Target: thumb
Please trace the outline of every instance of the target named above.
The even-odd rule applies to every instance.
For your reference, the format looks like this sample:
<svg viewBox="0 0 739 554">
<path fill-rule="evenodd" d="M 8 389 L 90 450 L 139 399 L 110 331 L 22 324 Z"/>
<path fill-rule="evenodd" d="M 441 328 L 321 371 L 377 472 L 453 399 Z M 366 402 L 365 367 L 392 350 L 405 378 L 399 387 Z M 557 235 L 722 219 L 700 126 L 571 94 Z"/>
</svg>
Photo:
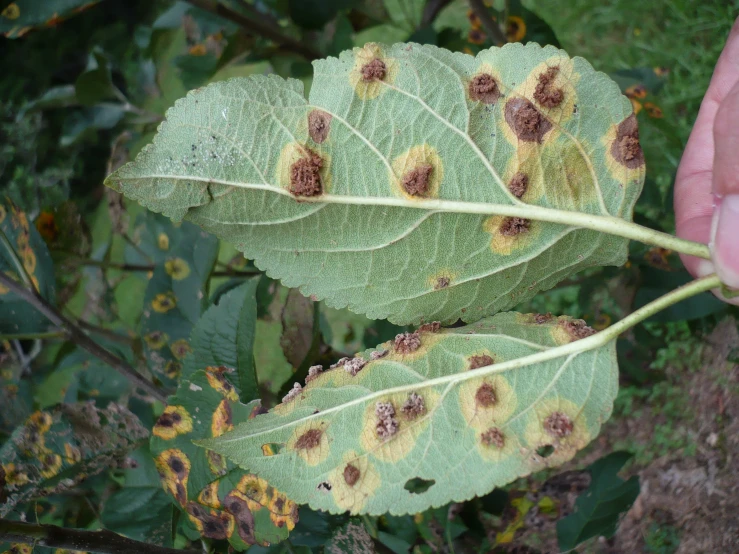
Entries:
<svg viewBox="0 0 739 554">
<path fill-rule="evenodd" d="M 723 283 L 732 288 L 739 288 L 739 82 L 729 92 L 720 104 L 714 125 L 714 145 L 715 149 L 713 171 L 713 190 L 716 200 L 716 207 L 713 218 L 712 227 L 711 248 L 714 264 L 719 277 Z"/>
</svg>

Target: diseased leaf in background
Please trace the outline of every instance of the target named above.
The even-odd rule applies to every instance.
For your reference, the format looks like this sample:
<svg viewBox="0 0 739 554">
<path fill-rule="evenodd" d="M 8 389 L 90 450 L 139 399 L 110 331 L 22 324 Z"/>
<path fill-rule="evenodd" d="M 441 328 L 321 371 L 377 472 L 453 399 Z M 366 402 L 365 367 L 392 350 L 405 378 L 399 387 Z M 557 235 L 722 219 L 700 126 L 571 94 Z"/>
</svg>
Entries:
<svg viewBox="0 0 739 554">
<path fill-rule="evenodd" d="M 390 18 L 394 24 L 406 31 L 408 36 L 415 32 L 420 26 L 424 8 L 426 4 L 426 0 L 383 0 L 385 8 Z"/>
<path fill-rule="evenodd" d="M 261 410 L 258 399 L 243 405 L 228 379 L 229 371 L 226 367 L 209 367 L 192 374 L 189 380 L 182 380 L 175 396 L 171 397 L 167 406 L 152 430 L 151 450 L 165 490 L 172 496 L 176 505 L 185 512 L 189 525 L 194 527 L 206 538 L 227 540 L 239 552 L 250 545 L 278 542 L 286 538 L 298 519 L 298 507 L 260 477 L 237 468 L 220 455 L 192 443 L 199 439 L 217 437 L 232 429 L 234 421 L 246 421 Z"/>
<path fill-rule="evenodd" d="M 105 528 L 133 539 L 161 546 L 172 546 L 173 507 L 170 498 L 162 488 L 157 470 L 147 444 L 129 455 L 129 467 L 125 470 L 123 487 L 109 496 L 105 502 L 100 518 Z"/>
<path fill-rule="evenodd" d="M 281 313 L 282 333 L 280 340 L 280 344 L 285 357 L 295 370 L 300 369 L 304 364 L 311 351 L 316 351 L 319 345 L 320 338 L 319 333 L 318 307 L 311 299 L 304 296 L 297 289 L 290 289 Z"/>
<path fill-rule="evenodd" d="M 354 554 L 375 554 L 375 548 L 372 539 L 363 525 L 361 521 L 351 521 L 336 531 L 326 543 L 324 549 L 325 554 L 342 554 L 350 552 Z"/>
<path fill-rule="evenodd" d="M 43 297 L 53 304 L 55 300 L 55 287 L 53 263 L 43 240 L 34 226 L 29 222 L 26 214 L 18 209 L 9 199 L 0 196 L 0 229 L 5 235 L 35 287 Z M 0 284 L 0 333 L 33 333 L 48 330 L 51 326 L 47 318 L 35 309 L 29 307 L 26 301 L 18 297 Z M 23 284 L 22 277 L 5 245 L 0 242 L 0 270 Z"/>
<path fill-rule="evenodd" d="M 144 314 L 141 321 L 141 332 L 145 345 L 144 351 L 151 370 L 166 383 L 174 383 L 180 374 L 183 360 L 192 350 L 189 340 L 193 328 L 207 305 L 207 282 L 217 255 L 218 240 L 189 223 L 176 226 L 164 218 L 153 214 L 142 214 L 138 219 L 134 232 L 139 252 L 132 248 L 127 253 L 127 259 L 141 263 L 144 259 L 154 263 L 155 268 L 147 287 L 144 299 Z"/>
<path fill-rule="evenodd" d="M 620 516 L 629 509 L 636 499 L 640 491 L 639 477 L 635 475 L 625 481 L 618 477 L 618 473 L 626 462 L 634 456 L 630 453 L 621 451 L 612 453 L 596 461 L 588 467 L 592 479 L 590 487 L 577 498 L 575 512 L 557 522 L 557 534 L 559 547 L 562 552 L 570 551 L 587 539 L 597 536 L 611 537 L 616 531 Z"/>
<path fill-rule="evenodd" d="M 0 33 L 9 38 L 20 38 L 35 27 L 55 25 L 64 19 L 98 3 L 101 0 L 15 0 L 11 2 L 3 2 L 4 9 L 0 13 Z"/>
<path fill-rule="evenodd" d="M 587 266 L 623 264 L 627 251 L 627 240 L 577 226 L 492 215 L 508 208 L 531 214 L 530 206 L 629 219 L 643 182 L 644 164 L 630 103 L 606 75 L 594 71 L 588 62 L 551 47 L 515 44 L 486 50 L 474 57 L 427 46 L 370 44 L 335 58 L 314 62 L 315 73 L 308 103 L 298 82 L 272 76 L 226 81 L 192 92 L 170 111 L 153 144 L 108 178 L 107 184 L 148 207 L 177 220 L 185 218 L 230 241 L 270 275 L 334 307 L 344 307 L 395 323 L 472 321 L 520 303 Z"/>
<path fill-rule="evenodd" d="M 17 354 L 10 341 L 1 341 L 0 346 L 0 407 L 0 446 L 16 427 L 22 423 L 32 411 L 33 401 L 30 385 L 27 379 L 22 379 L 22 366 Z"/>
<path fill-rule="evenodd" d="M 617 372 L 614 341 L 602 346 L 588 337 L 593 331 L 580 320 L 536 314 L 504 313 L 461 328 L 443 329 L 432 323 L 413 333 L 404 334 L 333 369 L 318 374 L 270 412 L 243 423 L 225 436 L 198 442 L 269 481 L 295 501 L 333 513 L 342 512 L 378 514 L 416 513 L 429 507 L 469 499 L 535 471 L 564 463 L 596 436 L 602 423 L 609 417 L 617 390 Z M 553 348 L 566 344 L 564 353 Z"/>
<path fill-rule="evenodd" d="M 61 404 L 51 410 L 34 412 L 13 434 L 0 450 L 0 517 L 6 516 L 18 504 L 38 495 L 46 496 L 73 488 L 87 477 L 95 474 L 109 466 L 118 464 L 126 453 L 148 436 L 147 430 L 143 428 L 137 418 L 125 407 L 112 403 L 105 409 L 96 408 L 93 403 Z"/>
<path fill-rule="evenodd" d="M 211 366 L 225 366 L 234 370 L 226 375 L 235 388 L 239 398 L 249 401 L 259 397 L 258 386 L 253 351 L 256 328 L 257 310 L 256 293 L 260 278 L 250 279 L 226 293 L 202 315 L 192 332 L 190 343 L 193 353 L 187 356 L 183 363 L 182 378 L 189 379 L 196 370 Z"/>
</svg>

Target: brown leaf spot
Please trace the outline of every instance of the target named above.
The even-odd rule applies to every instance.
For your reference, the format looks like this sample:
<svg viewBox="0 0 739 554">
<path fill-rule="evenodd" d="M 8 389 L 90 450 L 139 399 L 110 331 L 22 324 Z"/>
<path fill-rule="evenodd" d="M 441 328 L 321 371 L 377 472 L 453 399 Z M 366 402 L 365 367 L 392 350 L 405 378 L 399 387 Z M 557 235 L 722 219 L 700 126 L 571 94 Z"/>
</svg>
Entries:
<svg viewBox="0 0 739 554">
<path fill-rule="evenodd" d="M 437 290 L 443 289 L 448 287 L 450 283 L 450 279 L 447 277 L 439 277 L 436 281 L 435 286 L 434 284 L 434 289 Z"/>
<path fill-rule="evenodd" d="M 293 387 L 282 399 L 282 403 L 286 403 L 291 401 L 302 393 L 302 385 L 296 381 L 293 386 Z"/>
<path fill-rule="evenodd" d="M 180 458 L 173 454 L 168 460 L 168 464 L 170 468 L 180 480 L 187 478 L 187 469 L 185 464 Z"/>
<path fill-rule="evenodd" d="M 618 125 L 616 132 L 616 138 L 611 148 L 611 154 L 618 162 L 630 169 L 638 168 L 644 164 L 644 156 L 639 141 L 639 134 L 638 125 L 636 117 L 632 114 Z"/>
<path fill-rule="evenodd" d="M 494 363 L 494 359 L 488 355 L 484 354 L 482 355 L 474 355 L 469 358 L 469 368 L 470 370 L 491 365 Z"/>
<path fill-rule="evenodd" d="M 541 143 L 545 134 L 552 129 L 552 125 L 547 118 L 543 116 L 529 100 L 522 98 L 513 98 L 506 103 L 505 112 L 505 120 L 519 139 L 525 142 L 534 142 Z"/>
<path fill-rule="evenodd" d="M 231 493 L 224 498 L 224 508 L 234 516 L 238 533 L 242 540 L 247 544 L 251 545 L 256 544 L 254 533 L 254 517 L 245 500 Z"/>
<path fill-rule="evenodd" d="M 343 474 L 346 484 L 350 486 L 354 486 L 360 478 L 361 474 L 360 470 L 355 466 L 351 464 L 347 464 L 344 470 Z"/>
<path fill-rule="evenodd" d="M 498 85 L 494 78 L 489 74 L 484 73 L 476 76 L 469 83 L 468 91 L 471 99 L 477 101 L 487 104 L 492 104 L 496 102 L 501 95 Z"/>
<path fill-rule="evenodd" d="M 362 81 L 369 82 L 378 80 L 382 80 L 386 77 L 387 71 L 387 67 L 385 63 L 377 57 L 370 62 L 361 67 Z"/>
<path fill-rule="evenodd" d="M 183 420 L 180 414 L 176 412 L 166 413 L 165 411 L 159 418 L 156 424 L 157 426 L 170 428 L 178 424 Z"/>
<path fill-rule="evenodd" d="M 403 189 L 409 194 L 413 196 L 425 196 L 429 191 L 431 177 L 434 167 L 429 164 L 422 164 L 407 172 L 403 177 L 402 182 Z"/>
<path fill-rule="evenodd" d="M 563 438 L 568 436 L 573 432 L 574 424 L 570 417 L 561 412 L 554 412 L 546 418 L 543 424 L 545 432 L 555 437 Z"/>
<path fill-rule="evenodd" d="M 397 433 L 399 425 L 395 417 L 395 408 L 391 402 L 377 402 L 376 404 L 375 413 L 378 419 L 376 426 L 376 433 L 379 438 L 384 439 L 388 439 Z"/>
<path fill-rule="evenodd" d="M 480 438 L 483 445 L 490 447 L 494 446 L 498 448 L 503 448 L 505 444 L 505 437 L 503 433 L 500 429 L 494 427 L 489 429 L 482 433 Z"/>
<path fill-rule="evenodd" d="M 552 108 L 557 106 L 562 102 L 564 95 L 562 89 L 554 88 L 552 84 L 556 76 L 559 71 L 559 67 L 551 67 L 539 75 L 538 82 L 535 89 L 534 96 L 535 100 L 541 105 L 548 108 Z"/>
<path fill-rule="evenodd" d="M 527 233 L 530 227 L 530 222 L 528 219 L 517 217 L 507 217 L 500 227 L 499 232 L 504 236 L 516 236 L 522 233 Z"/>
<path fill-rule="evenodd" d="M 478 406 L 486 407 L 490 407 L 496 404 L 497 398 L 494 387 L 488 383 L 483 383 L 477 390 L 475 394 L 475 401 Z"/>
<path fill-rule="evenodd" d="M 297 196 L 304 196 L 308 197 L 320 195 L 323 191 L 322 182 L 320 171 L 323 165 L 323 160 L 321 156 L 306 148 L 306 156 L 299 159 L 290 166 L 290 185 L 289 189 L 291 193 Z"/>
<path fill-rule="evenodd" d="M 533 317 L 535 323 L 538 324 L 544 324 L 554 319 L 554 316 L 549 312 L 545 314 L 536 313 Z"/>
<path fill-rule="evenodd" d="M 521 198 L 525 193 L 527 189 L 529 179 L 527 175 L 518 171 L 513 177 L 509 183 L 508 187 L 511 193 L 518 198 Z"/>
<path fill-rule="evenodd" d="M 323 365 L 315 365 L 310 367 L 309 368 L 308 375 L 306 376 L 305 380 L 306 386 L 310 382 L 317 378 L 322 373 L 323 369 Z"/>
<path fill-rule="evenodd" d="M 320 440 L 323 433 L 320 429 L 310 429 L 300 436 L 295 443 L 295 449 L 311 449 L 316 447 L 320 444 Z"/>
<path fill-rule="evenodd" d="M 421 340 L 418 332 L 409 333 L 407 332 L 396 335 L 394 342 L 394 350 L 402 354 L 407 354 L 416 351 L 421 345 Z"/>
<path fill-rule="evenodd" d="M 401 408 L 401 412 L 407 419 L 412 420 L 416 419 L 418 416 L 423 415 L 426 411 L 425 403 L 423 397 L 415 392 L 411 392 Z"/>
<path fill-rule="evenodd" d="M 199 521 L 202 526 L 201 533 L 204 537 L 223 540 L 228 538 L 229 520 L 229 516 L 223 513 L 216 515 L 207 513 L 205 509 L 193 502 L 189 502 L 185 508 L 188 514 Z"/>
<path fill-rule="evenodd" d="M 436 321 L 431 323 L 421 325 L 417 330 L 417 332 L 429 332 L 434 333 L 438 332 L 441 328 L 440 322 Z"/>
<path fill-rule="evenodd" d="M 379 350 L 375 351 L 370 354 L 370 358 L 371 360 L 375 360 L 380 359 L 386 356 L 389 352 L 388 350 Z"/>
<path fill-rule="evenodd" d="M 360 357 L 356 357 L 348 360 L 343 364 L 344 370 L 351 374 L 352 376 L 356 376 L 359 371 L 361 371 L 368 362 L 364 359 Z"/>
<path fill-rule="evenodd" d="M 572 320 L 562 320 L 560 323 L 561 325 L 571 338 L 572 341 L 588 337 L 592 335 L 596 332 L 592 327 L 588 326 L 584 320 L 580 319 L 574 319 Z"/>
<path fill-rule="evenodd" d="M 308 114 L 308 128 L 309 134 L 312 140 L 317 143 L 323 143 L 326 139 L 330 130 L 332 115 L 321 110 L 315 109 Z"/>
</svg>

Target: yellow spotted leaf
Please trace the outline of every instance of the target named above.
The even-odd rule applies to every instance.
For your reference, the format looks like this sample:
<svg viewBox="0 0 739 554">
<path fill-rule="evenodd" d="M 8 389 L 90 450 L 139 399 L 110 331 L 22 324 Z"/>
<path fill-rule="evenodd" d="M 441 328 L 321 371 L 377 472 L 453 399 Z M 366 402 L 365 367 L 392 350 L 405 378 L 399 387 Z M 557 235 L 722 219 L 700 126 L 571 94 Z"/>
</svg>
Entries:
<svg viewBox="0 0 739 554">
<path fill-rule="evenodd" d="M 170 110 L 154 141 L 132 161 L 107 178 L 110 187 L 175 220 L 187 219 L 236 245 L 262 270 L 317 300 L 399 324 L 463 320 L 469 322 L 512 307 L 588 266 L 623 264 L 626 259 L 628 238 L 640 237 L 630 219 L 644 180 L 644 159 L 631 103 L 607 75 L 595 71 L 588 62 L 550 46 L 512 44 L 484 50 L 473 56 L 415 44 L 370 44 L 315 63 L 313 83 L 307 100 L 301 82 L 272 75 L 233 79 L 193 91 Z"/>
<path fill-rule="evenodd" d="M 431 323 L 343 362 L 335 368 L 313 373 L 307 385 L 297 387 L 268 413 L 239 423 L 231 433 L 195 442 L 263 478 L 297 502 L 309 504 L 312 508 L 332 512 L 411 514 L 486 493 L 530 473 L 567 462 L 596 436 L 603 422 L 609 417 L 617 390 L 617 370 L 614 341 L 597 334 L 581 320 L 537 314 L 526 315 L 510 312 L 484 319 L 465 327 L 445 329 Z"/>
</svg>

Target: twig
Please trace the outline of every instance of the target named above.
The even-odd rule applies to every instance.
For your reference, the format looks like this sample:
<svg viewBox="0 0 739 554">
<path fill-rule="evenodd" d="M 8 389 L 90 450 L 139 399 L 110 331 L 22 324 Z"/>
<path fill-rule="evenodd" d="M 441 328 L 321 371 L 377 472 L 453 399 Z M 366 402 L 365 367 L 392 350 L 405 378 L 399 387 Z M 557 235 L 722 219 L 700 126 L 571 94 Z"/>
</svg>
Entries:
<svg viewBox="0 0 739 554">
<path fill-rule="evenodd" d="M 55 331 L 28 333 L 0 334 L 0 341 L 13 340 L 39 340 L 43 339 L 66 338 L 66 332 L 59 330 L 53 330 Z"/>
<path fill-rule="evenodd" d="M 481 22 L 483 26 L 494 42 L 498 47 L 507 43 L 507 38 L 501 29 L 491 17 L 482 0 L 469 0 L 470 7 Z"/>
<path fill-rule="evenodd" d="M 82 258 L 78 258 L 70 256 L 66 259 L 70 259 L 81 265 L 85 265 L 99 267 L 105 269 L 112 269 L 124 271 L 141 272 L 149 272 L 155 269 L 155 265 L 146 265 L 119 263 Z M 224 264 L 220 264 L 228 268 L 224 270 L 213 271 L 210 275 L 214 277 L 235 276 L 253 276 L 260 275 L 262 272 L 258 270 L 238 270 L 229 268 Z"/>
<path fill-rule="evenodd" d="M 196 550 L 180 550 L 162 547 L 130 539 L 107 530 L 92 531 L 88 530 L 69 529 L 51 525 L 44 525 L 0 519 L 0 542 L 18 543 L 79 551 L 86 551 L 107 554 L 201 554 Z"/>
<path fill-rule="evenodd" d="M 309 46 L 285 34 L 268 20 L 256 12 L 252 13 L 254 20 L 237 12 L 215 0 L 184 0 L 196 7 L 217 15 L 233 22 L 250 32 L 267 38 L 279 44 L 284 49 L 303 56 L 309 60 L 313 60 L 322 57 L 320 52 Z"/>
<path fill-rule="evenodd" d="M 161 391 L 152 383 L 146 379 L 124 360 L 116 356 L 100 346 L 86 335 L 78 326 L 64 316 L 33 289 L 26 288 L 6 274 L 0 272 L 0 283 L 9 289 L 19 297 L 23 299 L 44 315 L 55 325 L 67 333 L 69 339 L 94 356 L 111 366 L 134 384 L 146 391 L 156 399 L 166 403 L 166 394 Z"/>
<path fill-rule="evenodd" d="M 427 27 L 429 25 L 434 21 L 442 9 L 448 5 L 452 0 L 429 0 L 426 4 L 423 11 L 421 21 L 421 28 Z"/>
<path fill-rule="evenodd" d="M 111 341 L 130 346 L 132 345 L 133 341 L 130 337 L 99 327 L 81 319 L 77 319 L 76 324 L 82 329 L 88 332 L 99 335 L 106 338 Z"/>
</svg>

